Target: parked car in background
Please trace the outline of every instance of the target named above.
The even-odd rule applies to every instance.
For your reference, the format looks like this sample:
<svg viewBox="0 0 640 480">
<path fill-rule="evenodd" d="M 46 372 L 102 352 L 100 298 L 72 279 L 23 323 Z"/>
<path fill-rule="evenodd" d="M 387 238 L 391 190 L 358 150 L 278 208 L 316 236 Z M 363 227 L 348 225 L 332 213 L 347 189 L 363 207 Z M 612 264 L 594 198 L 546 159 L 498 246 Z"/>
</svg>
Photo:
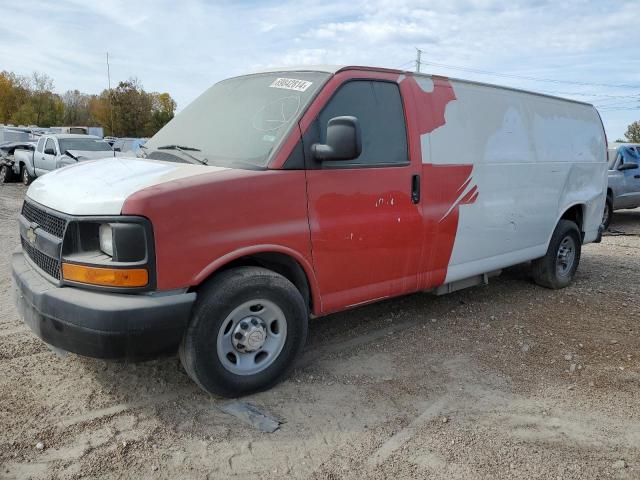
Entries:
<svg viewBox="0 0 640 480">
<path fill-rule="evenodd" d="M 52 134 L 41 136 L 34 150 L 18 148 L 14 151 L 13 166 L 13 173 L 19 175 L 25 185 L 29 184 L 35 179 L 53 170 L 85 160 L 106 158 L 114 156 L 114 151 L 108 144 L 98 137 L 82 134 Z"/>
<path fill-rule="evenodd" d="M 640 144 L 621 144 L 608 149 L 609 164 L 607 196 L 602 221 L 605 228 L 608 228 L 613 216 L 614 210 L 627 209 L 631 209 L 640 207 Z"/>
<path fill-rule="evenodd" d="M 89 135 L 89 127 L 83 126 L 57 126 L 55 127 L 50 127 L 49 130 L 51 133 L 58 134 L 74 134 Z"/>
<path fill-rule="evenodd" d="M 15 163 L 14 158 L 14 153 L 16 149 L 21 150 L 31 151 L 35 150 L 36 142 L 22 141 L 16 142 L 3 142 L 0 146 L 0 184 L 11 182 L 18 178 L 20 172 L 19 168 L 14 167 Z"/>
<path fill-rule="evenodd" d="M 117 138 L 112 142 L 112 147 L 115 152 L 130 154 L 137 156 L 141 153 L 141 147 L 147 142 L 147 138 Z"/>
<path fill-rule="evenodd" d="M 112 159 L 76 165 L 40 179 L 28 189 L 19 222 L 22 251 L 11 257 L 18 309 L 35 334 L 53 346 L 90 357 L 143 359 L 178 350 L 187 374 L 206 391 L 227 397 L 270 388 L 288 372 L 305 344 L 308 319 L 416 291 L 431 291 L 440 294 L 483 283 L 506 267 L 530 261 L 535 282 L 552 290 L 569 286 L 578 268 L 582 244 L 600 241 L 607 172 L 605 132 L 597 110 L 590 104 L 480 83 L 381 68 L 325 67 L 280 70 L 232 78 L 215 84 L 164 126 L 145 146 L 145 158 Z"/>
</svg>

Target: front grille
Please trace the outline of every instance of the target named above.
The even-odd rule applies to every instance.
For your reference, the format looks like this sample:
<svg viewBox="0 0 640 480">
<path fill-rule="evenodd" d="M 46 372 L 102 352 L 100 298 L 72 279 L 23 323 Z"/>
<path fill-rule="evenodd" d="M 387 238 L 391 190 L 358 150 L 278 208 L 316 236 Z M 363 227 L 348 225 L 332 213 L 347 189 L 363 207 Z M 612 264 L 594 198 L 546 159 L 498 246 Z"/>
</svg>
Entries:
<svg viewBox="0 0 640 480">
<path fill-rule="evenodd" d="M 64 231 L 66 224 L 66 220 L 50 213 L 39 207 L 29 202 L 25 201 L 22 208 L 22 214 L 28 221 L 37 223 L 40 228 L 54 236 L 59 238 L 63 238 Z"/>
<path fill-rule="evenodd" d="M 32 261 L 42 270 L 52 277 L 58 280 L 60 279 L 60 264 L 59 260 L 49 256 L 33 247 L 30 243 L 21 237 L 22 247 Z"/>
</svg>

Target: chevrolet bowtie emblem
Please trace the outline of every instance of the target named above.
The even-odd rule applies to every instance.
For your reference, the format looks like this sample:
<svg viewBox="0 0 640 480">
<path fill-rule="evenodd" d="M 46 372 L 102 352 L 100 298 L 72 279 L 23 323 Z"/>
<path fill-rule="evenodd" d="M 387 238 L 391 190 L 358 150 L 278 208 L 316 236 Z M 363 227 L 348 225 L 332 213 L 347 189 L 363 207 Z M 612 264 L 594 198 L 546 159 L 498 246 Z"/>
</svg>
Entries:
<svg viewBox="0 0 640 480">
<path fill-rule="evenodd" d="M 36 234 L 33 228 L 28 228 L 26 232 L 26 236 L 29 241 L 31 244 L 35 244 L 36 238 Z"/>
</svg>

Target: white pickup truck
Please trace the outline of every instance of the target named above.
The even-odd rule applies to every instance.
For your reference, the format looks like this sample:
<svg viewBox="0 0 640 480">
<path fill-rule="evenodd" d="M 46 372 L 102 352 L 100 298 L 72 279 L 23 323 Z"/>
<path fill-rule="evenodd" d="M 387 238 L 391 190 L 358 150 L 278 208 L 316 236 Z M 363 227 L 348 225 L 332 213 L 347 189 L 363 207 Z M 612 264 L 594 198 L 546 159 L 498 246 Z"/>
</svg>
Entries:
<svg viewBox="0 0 640 480">
<path fill-rule="evenodd" d="M 114 157 L 114 152 L 110 145 L 99 137 L 81 134 L 48 134 L 39 138 L 35 150 L 16 149 L 14 153 L 13 173 L 19 175 L 25 185 L 29 184 L 35 179 L 53 170 L 85 160 Z"/>
</svg>

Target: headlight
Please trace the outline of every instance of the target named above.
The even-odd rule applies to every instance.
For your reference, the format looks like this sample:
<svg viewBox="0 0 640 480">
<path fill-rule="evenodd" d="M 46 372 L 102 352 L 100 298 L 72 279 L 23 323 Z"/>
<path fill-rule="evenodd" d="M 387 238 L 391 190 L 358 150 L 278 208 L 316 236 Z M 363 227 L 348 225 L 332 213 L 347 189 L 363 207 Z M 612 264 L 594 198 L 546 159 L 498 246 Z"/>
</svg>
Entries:
<svg viewBox="0 0 640 480">
<path fill-rule="evenodd" d="M 133 216 L 116 216 L 97 218 L 86 217 L 70 220 L 67 226 L 62 246 L 62 280 L 71 285 L 90 285 L 117 290 L 127 289 L 134 290 L 151 290 L 155 288 L 155 261 L 153 231 L 151 224 L 147 219 Z"/>
<path fill-rule="evenodd" d="M 101 224 L 99 227 L 99 240 L 100 250 L 111 257 L 113 257 L 113 233 L 112 228 L 110 224 Z"/>
</svg>

